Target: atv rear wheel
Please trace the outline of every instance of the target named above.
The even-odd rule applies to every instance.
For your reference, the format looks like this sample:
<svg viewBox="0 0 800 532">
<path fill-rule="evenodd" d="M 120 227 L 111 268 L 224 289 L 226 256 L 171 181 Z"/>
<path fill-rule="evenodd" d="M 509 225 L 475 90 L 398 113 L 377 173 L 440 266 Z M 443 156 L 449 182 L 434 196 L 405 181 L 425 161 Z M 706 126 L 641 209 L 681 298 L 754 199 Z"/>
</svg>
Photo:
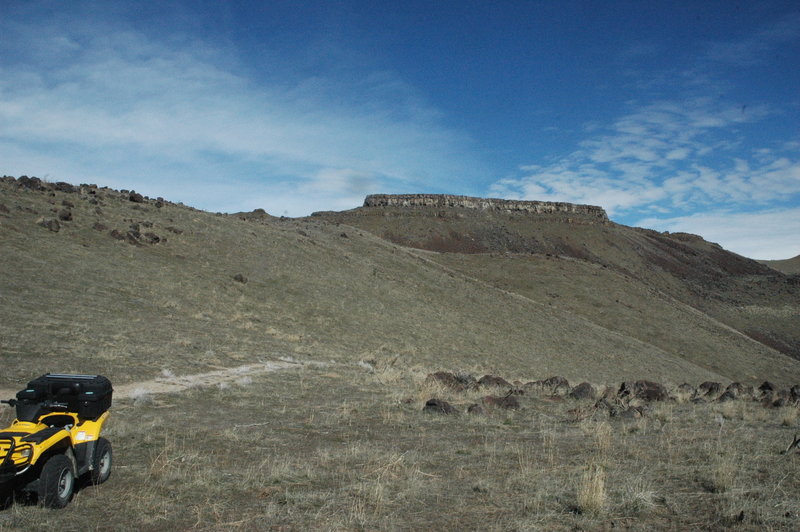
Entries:
<svg viewBox="0 0 800 532">
<path fill-rule="evenodd" d="M 38 494 L 39 498 L 39 504 L 45 507 L 54 509 L 63 508 L 68 504 L 72 496 L 75 484 L 75 476 L 72 463 L 68 457 L 61 454 L 51 456 L 44 465 L 41 472 Z"/>
<path fill-rule="evenodd" d="M 97 485 L 101 484 L 109 478 L 113 459 L 112 448 L 109 441 L 102 437 L 97 440 L 92 460 L 92 469 L 90 475 L 91 484 Z"/>
</svg>

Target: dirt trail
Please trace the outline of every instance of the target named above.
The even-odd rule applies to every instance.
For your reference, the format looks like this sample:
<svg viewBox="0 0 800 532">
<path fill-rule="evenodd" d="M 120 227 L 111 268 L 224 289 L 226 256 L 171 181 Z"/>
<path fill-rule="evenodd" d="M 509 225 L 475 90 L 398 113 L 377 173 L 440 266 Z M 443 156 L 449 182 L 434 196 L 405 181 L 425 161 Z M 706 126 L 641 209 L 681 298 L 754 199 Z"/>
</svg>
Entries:
<svg viewBox="0 0 800 532">
<path fill-rule="evenodd" d="M 147 395 L 179 392 L 196 386 L 210 386 L 233 382 L 243 377 L 292 368 L 297 368 L 307 365 L 318 365 L 323 364 L 318 362 L 298 362 L 281 360 L 279 361 L 268 361 L 244 365 L 231 368 L 224 368 L 204 373 L 180 376 L 172 375 L 164 375 L 151 380 L 115 385 L 113 395 L 115 399 L 133 398 Z M 18 390 L 0 389 L 0 398 L 13 398 Z"/>
</svg>

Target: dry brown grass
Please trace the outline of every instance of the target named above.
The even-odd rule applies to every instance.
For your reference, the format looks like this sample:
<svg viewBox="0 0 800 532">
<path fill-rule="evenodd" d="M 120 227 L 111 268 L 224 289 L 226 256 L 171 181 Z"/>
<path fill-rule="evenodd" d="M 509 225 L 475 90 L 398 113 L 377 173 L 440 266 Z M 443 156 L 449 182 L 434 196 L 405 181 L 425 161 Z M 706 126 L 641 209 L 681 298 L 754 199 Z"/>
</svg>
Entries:
<svg viewBox="0 0 800 532">
<path fill-rule="evenodd" d="M 115 403 L 106 433 L 114 445 L 116 461 L 111 481 L 97 488 L 84 488 L 66 510 L 53 512 L 19 504 L 0 514 L 0 525 L 11 530 L 44 529 L 67 521 L 77 529 L 93 529 L 103 522 L 121 530 L 217 529 L 252 530 L 270 526 L 291 529 L 454 529 L 525 530 L 601 529 L 622 523 L 635 529 L 713 529 L 733 523 L 745 529 L 791 529 L 797 522 L 796 510 L 800 476 L 793 464 L 800 455 L 782 455 L 793 430 L 780 423 L 786 412 L 766 410 L 756 403 L 742 403 L 738 406 L 678 404 L 651 411 L 666 417 L 666 422 L 651 413 L 636 421 L 602 418 L 573 421 L 567 411 L 583 404 L 572 400 L 552 403 L 534 394 L 519 397 L 523 408 L 517 411 L 496 410 L 485 416 L 423 414 L 420 395 L 438 391 L 420 378 L 421 368 L 398 367 L 387 385 L 369 369 L 357 364 L 336 364 L 326 367 L 308 366 L 257 375 L 246 385 L 195 387 L 179 394 L 158 395 L 145 404 L 123 399 Z M 474 397 L 453 393 L 449 398 L 462 410 Z"/>
</svg>

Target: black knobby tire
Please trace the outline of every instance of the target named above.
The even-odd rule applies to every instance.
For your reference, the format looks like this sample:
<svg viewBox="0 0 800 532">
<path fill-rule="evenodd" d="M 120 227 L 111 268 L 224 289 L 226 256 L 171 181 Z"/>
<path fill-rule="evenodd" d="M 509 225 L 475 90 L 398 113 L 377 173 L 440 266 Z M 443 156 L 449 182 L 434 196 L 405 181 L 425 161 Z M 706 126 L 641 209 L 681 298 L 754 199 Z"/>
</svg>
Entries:
<svg viewBox="0 0 800 532">
<path fill-rule="evenodd" d="M 13 499 L 13 489 L 9 486 L 0 486 L 0 510 L 4 510 L 11 506 Z"/>
<path fill-rule="evenodd" d="M 75 486 L 75 475 L 72 463 L 68 457 L 61 454 L 50 457 L 44 465 L 40 474 L 38 495 L 40 504 L 45 507 L 54 509 L 63 508 L 68 504 L 72 496 Z"/>
<path fill-rule="evenodd" d="M 92 468 L 90 474 L 90 480 L 92 484 L 97 485 L 101 484 L 107 480 L 110 476 L 113 459 L 112 447 L 109 441 L 102 437 L 97 440 L 92 460 Z"/>
</svg>

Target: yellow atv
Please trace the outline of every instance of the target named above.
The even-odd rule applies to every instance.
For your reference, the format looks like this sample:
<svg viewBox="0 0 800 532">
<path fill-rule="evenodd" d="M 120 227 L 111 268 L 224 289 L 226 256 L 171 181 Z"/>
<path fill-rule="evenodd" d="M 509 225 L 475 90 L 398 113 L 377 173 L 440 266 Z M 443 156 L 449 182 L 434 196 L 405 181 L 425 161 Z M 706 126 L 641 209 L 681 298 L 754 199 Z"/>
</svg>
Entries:
<svg viewBox="0 0 800 532">
<path fill-rule="evenodd" d="M 98 484 L 105 482 L 110 475 L 112 460 L 111 443 L 99 435 L 109 413 L 113 389 L 108 379 L 98 375 L 47 374 L 28 382 L 27 388 L 16 393 L 16 399 L 0 401 L 16 408 L 16 420 L 0 433 L 0 508 L 8 506 L 14 494 L 37 498 L 39 504 L 49 508 L 62 508 L 68 504 L 79 479 Z"/>
</svg>

